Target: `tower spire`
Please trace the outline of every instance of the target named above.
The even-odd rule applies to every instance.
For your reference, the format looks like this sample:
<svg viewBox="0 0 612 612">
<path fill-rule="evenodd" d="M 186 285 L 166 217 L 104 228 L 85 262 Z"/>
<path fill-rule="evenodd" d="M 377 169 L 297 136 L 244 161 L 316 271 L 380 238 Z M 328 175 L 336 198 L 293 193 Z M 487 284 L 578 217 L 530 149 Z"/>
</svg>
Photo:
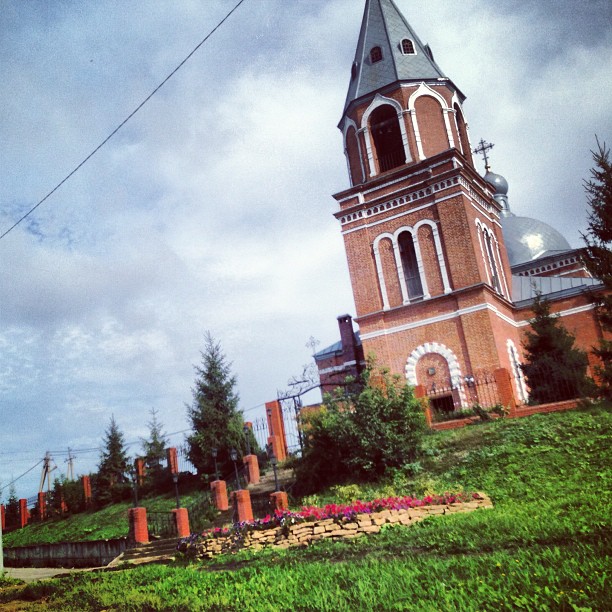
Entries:
<svg viewBox="0 0 612 612">
<path fill-rule="evenodd" d="M 430 48 L 422 42 L 392 0 L 366 0 L 366 3 L 345 106 L 345 112 L 351 103 L 388 85 L 400 81 L 414 81 L 447 79 L 436 63 Z"/>
</svg>

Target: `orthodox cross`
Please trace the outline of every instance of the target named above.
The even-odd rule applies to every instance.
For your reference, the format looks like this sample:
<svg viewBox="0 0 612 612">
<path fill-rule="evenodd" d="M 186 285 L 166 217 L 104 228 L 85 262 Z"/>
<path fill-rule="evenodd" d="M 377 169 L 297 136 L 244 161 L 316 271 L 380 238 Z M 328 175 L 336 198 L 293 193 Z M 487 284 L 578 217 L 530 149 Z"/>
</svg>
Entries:
<svg viewBox="0 0 612 612">
<path fill-rule="evenodd" d="M 490 168 L 487 152 L 494 147 L 494 143 L 488 143 L 482 139 L 481 139 L 478 147 L 472 151 L 477 154 L 482 154 L 485 164 L 485 170 L 489 172 Z"/>
</svg>

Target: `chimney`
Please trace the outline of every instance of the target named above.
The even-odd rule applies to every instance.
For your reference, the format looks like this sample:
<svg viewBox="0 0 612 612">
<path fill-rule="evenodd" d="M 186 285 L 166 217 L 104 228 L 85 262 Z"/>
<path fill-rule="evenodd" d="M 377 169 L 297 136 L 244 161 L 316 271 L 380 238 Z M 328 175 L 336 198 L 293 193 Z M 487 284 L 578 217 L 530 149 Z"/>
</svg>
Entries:
<svg viewBox="0 0 612 612">
<path fill-rule="evenodd" d="M 348 314 L 344 314 L 337 317 L 340 333 L 343 356 L 346 361 L 351 361 L 356 359 L 355 344 L 352 321 L 352 317 Z"/>
</svg>

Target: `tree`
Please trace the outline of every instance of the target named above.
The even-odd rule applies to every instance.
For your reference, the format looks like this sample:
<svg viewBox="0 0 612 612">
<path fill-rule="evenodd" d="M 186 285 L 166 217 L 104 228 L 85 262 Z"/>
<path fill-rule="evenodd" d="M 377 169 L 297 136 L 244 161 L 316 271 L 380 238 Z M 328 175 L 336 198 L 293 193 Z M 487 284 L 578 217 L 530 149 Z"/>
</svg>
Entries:
<svg viewBox="0 0 612 612">
<path fill-rule="evenodd" d="M 19 499 L 18 499 L 14 482 L 11 482 L 9 489 L 9 495 L 5 509 L 5 519 L 7 528 L 14 528 L 18 526 L 19 522 Z"/>
<path fill-rule="evenodd" d="M 218 448 L 217 462 L 222 476 L 232 470 L 233 465 L 230 458 L 230 450 L 234 448 L 244 455 L 245 442 L 242 416 L 238 409 L 239 398 L 235 390 L 236 378 L 231 373 L 231 367 L 222 351 L 220 344 L 207 332 L 205 336 L 205 348 L 201 353 L 202 361 L 200 366 L 194 366 L 196 373 L 195 385 L 192 390 L 193 402 L 186 407 L 193 431 L 187 438 L 189 459 L 197 469 L 199 474 L 214 474 L 214 462 L 212 456 L 212 448 Z"/>
<path fill-rule="evenodd" d="M 96 483 L 96 496 L 98 503 L 107 503 L 111 501 L 117 501 L 129 495 L 128 475 L 129 467 L 129 461 L 125 447 L 124 438 L 115 420 L 113 414 L 105 434 Z"/>
<path fill-rule="evenodd" d="M 585 190 L 590 211 L 588 219 L 588 231 L 582 237 L 586 245 L 584 252 L 584 261 L 587 268 L 592 275 L 602 281 L 605 291 L 598 294 L 595 299 L 597 316 L 603 330 L 609 334 L 612 333 L 612 165 L 610 158 L 610 149 L 597 140 L 597 151 L 591 151 L 595 165 L 591 170 L 589 179 L 584 182 Z M 595 368 L 598 388 L 600 396 L 612 401 L 612 341 L 604 337 L 593 351 L 599 357 L 602 365 Z"/>
<path fill-rule="evenodd" d="M 337 394 L 326 396 L 322 408 L 305 419 L 305 447 L 302 459 L 298 465 L 298 484 L 302 493 L 311 492 L 349 478 L 372 480 L 382 477 L 394 469 L 405 468 L 417 460 L 421 451 L 421 440 L 426 428 L 423 407 L 409 386 L 397 376 L 391 376 L 387 371 L 376 368 L 373 358 L 369 358 L 363 377 L 363 386 L 357 390 L 350 385 L 338 390 Z"/>
<path fill-rule="evenodd" d="M 549 302 L 537 293 L 533 305 L 534 319 L 530 320 L 531 330 L 526 332 L 526 339 L 523 344 L 526 362 L 521 367 L 530 389 L 530 401 L 537 404 L 576 398 L 588 395 L 591 390 L 591 381 L 585 376 L 588 362 L 586 353 L 574 346 L 574 337 L 562 326 L 557 317 L 551 314 Z"/>
<path fill-rule="evenodd" d="M 141 438 L 142 447 L 147 471 L 147 479 L 155 486 L 161 484 L 167 474 L 162 465 L 166 454 L 167 436 L 163 431 L 163 427 L 157 416 L 157 410 L 153 408 L 150 410 L 151 419 L 147 424 L 149 428 L 149 435 L 148 439 Z"/>
</svg>

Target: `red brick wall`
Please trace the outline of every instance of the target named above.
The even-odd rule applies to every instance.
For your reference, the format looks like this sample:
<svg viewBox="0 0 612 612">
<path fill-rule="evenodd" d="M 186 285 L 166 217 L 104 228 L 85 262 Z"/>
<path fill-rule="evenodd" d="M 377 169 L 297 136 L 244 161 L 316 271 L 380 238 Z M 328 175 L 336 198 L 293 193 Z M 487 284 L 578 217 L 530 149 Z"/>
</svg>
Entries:
<svg viewBox="0 0 612 612">
<path fill-rule="evenodd" d="M 428 96 L 419 96 L 415 103 L 415 108 L 423 150 L 425 157 L 429 158 L 450 148 L 447 134 L 441 105 L 435 98 Z"/>
</svg>

